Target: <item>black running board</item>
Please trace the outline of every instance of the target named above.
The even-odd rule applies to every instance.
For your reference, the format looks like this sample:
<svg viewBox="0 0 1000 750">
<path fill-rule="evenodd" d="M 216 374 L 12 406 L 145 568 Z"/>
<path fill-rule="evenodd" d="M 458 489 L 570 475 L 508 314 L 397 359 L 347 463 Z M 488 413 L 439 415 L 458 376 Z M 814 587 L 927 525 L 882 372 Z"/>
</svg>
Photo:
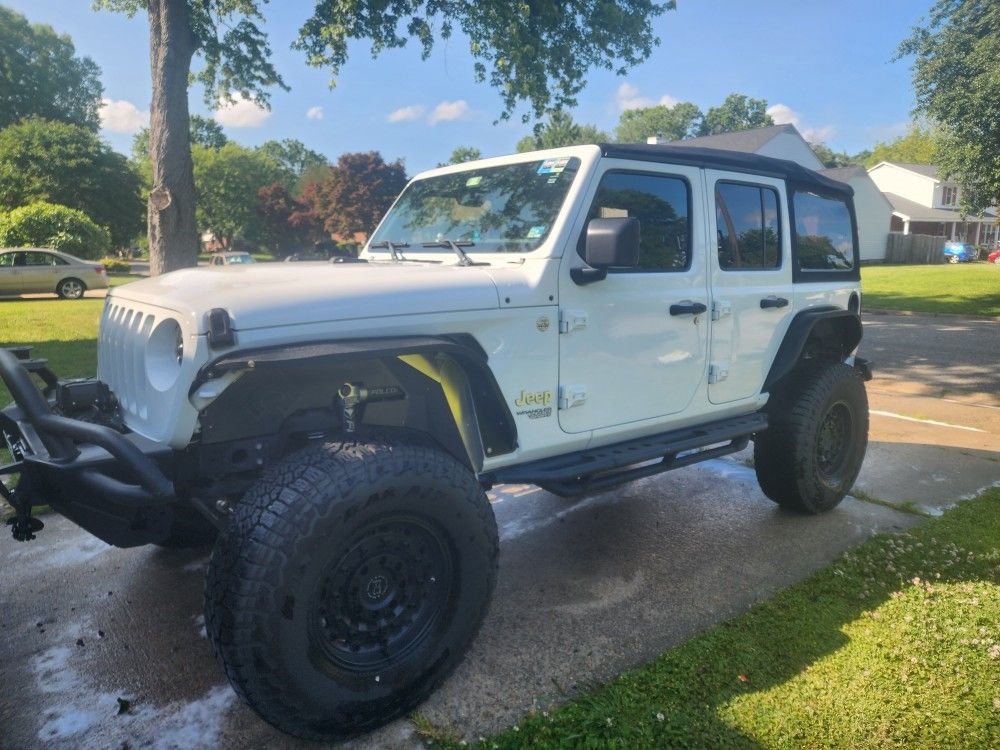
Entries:
<svg viewBox="0 0 1000 750">
<path fill-rule="evenodd" d="M 562 496 L 574 496 L 606 489 L 619 484 L 742 450 L 753 434 L 767 429 L 768 421 L 764 412 L 750 414 L 650 436 L 499 469 L 481 477 L 485 483 L 531 483 Z"/>
</svg>

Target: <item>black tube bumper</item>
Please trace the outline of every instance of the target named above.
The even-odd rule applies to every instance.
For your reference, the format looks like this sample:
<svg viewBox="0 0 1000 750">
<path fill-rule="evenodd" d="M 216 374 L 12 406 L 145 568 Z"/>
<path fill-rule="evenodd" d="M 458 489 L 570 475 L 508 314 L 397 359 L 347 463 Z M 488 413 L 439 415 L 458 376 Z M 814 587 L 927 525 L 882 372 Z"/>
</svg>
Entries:
<svg viewBox="0 0 1000 750">
<path fill-rule="evenodd" d="M 103 540 L 118 546 L 130 546 L 158 541 L 168 534 L 175 501 L 175 489 L 165 470 L 172 470 L 173 450 L 135 433 L 123 434 L 109 427 L 54 414 L 47 400 L 32 381 L 28 367 L 40 375 L 50 390 L 55 379 L 51 372 L 26 358 L 26 350 L 8 351 L 0 348 L 0 375 L 16 401 L 0 411 L 0 427 L 14 462 L 0 469 L 0 473 L 18 473 L 22 476 L 12 501 L 19 510 L 46 503 Z"/>
</svg>

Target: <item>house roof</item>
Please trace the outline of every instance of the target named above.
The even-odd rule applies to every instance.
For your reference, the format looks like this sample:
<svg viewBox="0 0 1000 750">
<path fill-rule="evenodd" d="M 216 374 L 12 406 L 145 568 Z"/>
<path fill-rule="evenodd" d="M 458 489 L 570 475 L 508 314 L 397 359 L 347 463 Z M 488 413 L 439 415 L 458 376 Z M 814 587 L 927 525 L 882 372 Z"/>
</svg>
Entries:
<svg viewBox="0 0 1000 750">
<path fill-rule="evenodd" d="M 916 163 L 894 162 L 885 162 L 887 163 L 934 179 L 938 179 L 938 168 L 934 165 Z"/>
<path fill-rule="evenodd" d="M 867 171 L 860 165 L 850 165 L 844 167 L 828 168 L 816 170 L 821 174 L 831 179 L 847 182 L 862 172 L 867 175 Z"/>
<path fill-rule="evenodd" d="M 702 167 L 767 176 L 786 180 L 804 188 L 848 196 L 853 195 L 853 188 L 845 183 L 831 179 L 803 166 L 797 162 L 733 150 L 684 146 L 680 147 L 675 144 L 600 144 L 604 157 Z"/>
<path fill-rule="evenodd" d="M 883 193 L 892 206 L 893 212 L 906 220 L 913 221 L 947 222 L 964 221 L 958 208 L 932 208 L 892 193 Z M 983 216 L 987 219 L 997 219 L 997 214 L 995 210 L 985 210 Z M 968 216 L 966 220 L 976 221 L 977 217 Z"/>
<path fill-rule="evenodd" d="M 792 124 L 781 124 L 772 126 L 691 138 L 679 141 L 670 142 L 670 146 L 725 149 L 746 152 L 754 152 L 781 133 L 799 134 Z"/>
</svg>

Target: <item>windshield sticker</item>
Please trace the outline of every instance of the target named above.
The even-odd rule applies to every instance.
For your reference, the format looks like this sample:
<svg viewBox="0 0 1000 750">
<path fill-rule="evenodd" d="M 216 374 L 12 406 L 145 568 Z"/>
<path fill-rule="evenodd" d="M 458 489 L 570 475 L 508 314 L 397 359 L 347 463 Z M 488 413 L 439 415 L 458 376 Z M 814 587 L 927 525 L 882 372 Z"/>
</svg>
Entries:
<svg viewBox="0 0 1000 750">
<path fill-rule="evenodd" d="M 477 175 L 468 178 L 465 183 L 466 187 L 473 187 L 477 186 L 481 183 L 483 179 L 481 175 Z"/>
<path fill-rule="evenodd" d="M 533 226 L 528 230 L 526 238 L 529 239 L 535 239 L 541 237 L 545 234 L 546 226 L 544 225 L 537 225 Z"/>
<path fill-rule="evenodd" d="M 544 160 L 538 170 L 538 175 L 559 174 L 564 170 L 569 162 L 570 157 L 558 157 Z"/>
</svg>

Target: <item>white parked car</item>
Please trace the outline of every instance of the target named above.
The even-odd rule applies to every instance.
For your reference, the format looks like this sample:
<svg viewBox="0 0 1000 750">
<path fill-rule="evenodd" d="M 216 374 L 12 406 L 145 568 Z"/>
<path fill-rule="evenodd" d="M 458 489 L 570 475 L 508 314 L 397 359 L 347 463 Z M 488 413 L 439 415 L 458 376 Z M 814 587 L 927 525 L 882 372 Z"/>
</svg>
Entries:
<svg viewBox="0 0 1000 750">
<path fill-rule="evenodd" d="M 339 264 L 246 266 L 235 275 L 187 269 L 113 289 L 101 320 L 97 380 L 48 385 L 49 402 L 30 384 L 28 351 L 0 352 L 0 372 L 17 401 L 0 418 L 22 478 L 10 502 L 18 512 L 14 536 L 29 539 L 38 528 L 30 507 L 47 503 L 110 544 L 175 546 L 216 540 L 206 587 L 206 627 L 214 649 L 237 693 L 267 721 L 288 732 L 316 740 L 362 733 L 414 709 L 462 659 L 488 608 L 497 573 L 498 531 L 485 490 L 500 482 L 531 482 L 559 495 L 578 495 L 754 446 L 756 473 L 764 493 L 784 509 L 815 514 L 836 507 L 857 477 L 867 445 L 869 365 L 854 355 L 862 336 L 857 232 L 851 188 L 791 162 L 725 151 L 641 145 L 590 145 L 447 166 L 417 176 L 397 199 L 358 259 Z"/>
<path fill-rule="evenodd" d="M 97 262 L 84 260 L 63 252 L 38 248 L 0 248 L 0 295 L 16 295 L 32 293 L 54 293 L 65 299 L 80 299 L 88 289 L 108 289 L 108 279 L 105 267 Z"/>
<path fill-rule="evenodd" d="M 243 251 L 231 251 L 227 252 L 222 252 L 213 254 L 209 262 L 209 266 L 216 267 L 234 265 L 242 265 L 255 263 L 255 261 L 251 254 Z"/>
</svg>

